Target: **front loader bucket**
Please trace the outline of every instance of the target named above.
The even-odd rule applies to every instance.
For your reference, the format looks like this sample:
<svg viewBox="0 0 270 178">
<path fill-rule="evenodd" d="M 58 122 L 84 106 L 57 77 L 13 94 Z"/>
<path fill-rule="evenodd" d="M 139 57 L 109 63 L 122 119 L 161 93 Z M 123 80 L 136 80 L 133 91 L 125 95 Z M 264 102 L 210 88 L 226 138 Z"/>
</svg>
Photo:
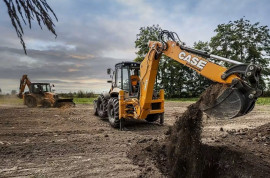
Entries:
<svg viewBox="0 0 270 178">
<path fill-rule="evenodd" d="M 74 107 L 75 106 L 75 102 L 74 104 L 73 99 L 57 99 L 54 105 L 54 107 L 60 107 L 58 108 L 63 107 Z"/>
<path fill-rule="evenodd" d="M 255 103 L 257 99 L 261 94 L 260 90 L 256 91 L 257 90 L 253 89 L 246 84 L 240 81 L 237 82 L 237 83 L 229 87 L 221 84 L 216 84 L 217 88 L 214 94 L 216 95 L 212 101 L 208 101 L 206 100 L 212 97 L 210 96 L 202 96 L 201 100 L 202 100 L 200 107 L 207 115 L 217 118 L 224 119 L 229 119 L 247 114 L 248 113 L 254 108 Z"/>
</svg>

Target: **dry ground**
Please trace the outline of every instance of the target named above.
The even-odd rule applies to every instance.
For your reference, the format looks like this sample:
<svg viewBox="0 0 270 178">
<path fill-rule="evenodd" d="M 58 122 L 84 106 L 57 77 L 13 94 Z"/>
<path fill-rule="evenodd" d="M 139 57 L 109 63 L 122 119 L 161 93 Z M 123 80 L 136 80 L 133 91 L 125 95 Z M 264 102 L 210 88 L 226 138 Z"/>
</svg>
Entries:
<svg viewBox="0 0 270 178">
<path fill-rule="evenodd" d="M 133 151 L 135 145 L 152 140 L 157 141 L 164 138 L 164 134 L 167 130 L 175 121 L 175 117 L 184 112 L 186 108 L 190 103 L 186 102 L 166 102 L 165 126 L 161 126 L 144 122 L 136 122 L 132 121 L 128 122 L 126 126 L 127 130 L 121 131 L 111 128 L 106 120 L 102 120 L 93 115 L 93 105 L 78 105 L 74 108 L 68 109 L 49 108 L 51 109 L 36 108 L 30 109 L 23 106 L 0 105 L 0 177 L 138 177 L 141 173 L 149 165 L 139 165 L 127 157 L 128 152 Z M 263 125 L 270 123 L 270 105 L 259 105 L 248 115 L 231 120 L 217 120 L 204 117 L 203 142 L 210 145 L 234 147 L 265 161 L 265 166 L 270 168 L 270 152 L 269 139 L 266 134 L 270 132 L 269 128 L 250 136 L 246 139 L 248 131 Z"/>
</svg>

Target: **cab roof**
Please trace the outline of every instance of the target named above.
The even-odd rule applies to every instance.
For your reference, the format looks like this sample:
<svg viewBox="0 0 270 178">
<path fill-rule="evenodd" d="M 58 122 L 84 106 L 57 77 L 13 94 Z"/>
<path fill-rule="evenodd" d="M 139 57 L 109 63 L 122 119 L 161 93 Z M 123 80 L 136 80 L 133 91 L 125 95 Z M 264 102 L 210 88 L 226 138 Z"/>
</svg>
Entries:
<svg viewBox="0 0 270 178">
<path fill-rule="evenodd" d="M 35 84 L 44 85 L 50 85 L 50 83 L 31 83 L 31 85 Z"/>
<path fill-rule="evenodd" d="M 125 61 L 115 64 L 115 67 L 125 66 L 129 66 L 138 67 L 140 66 L 140 62 L 126 61 Z"/>
</svg>

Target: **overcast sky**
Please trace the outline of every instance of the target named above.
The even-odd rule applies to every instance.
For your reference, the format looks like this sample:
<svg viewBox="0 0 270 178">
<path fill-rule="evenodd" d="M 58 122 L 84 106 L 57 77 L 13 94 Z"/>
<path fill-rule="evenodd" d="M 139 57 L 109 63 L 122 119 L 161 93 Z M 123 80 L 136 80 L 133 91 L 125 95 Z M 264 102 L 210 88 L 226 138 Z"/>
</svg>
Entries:
<svg viewBox="0 0 270 178">
<path fill-rule="evenodd" d="M 181 39 L 190 46 L 195 42 L 200 40 L 205 41 L 209 41 L 214 34 L 214 29 L 220 24 L 239 19 L 244 16 L 253 23 L 260 22 L 260 25 L 266 25 L 270 26 L 269 11 L 270 13 L 270 0 L 47 0 L 48 4 L 52 7 L 59 20 L 56 24 L 57 38 L 45 29 L 41 30 L 36 24 L 30 31 L 26 25 L 24 39 L 26 43 L 28 55 L 25 55 L 7 14 L 7 9 L 2 0 L 0 0 L 0 87 L 4 93 L 9 92 L 14 89 L 18 90 L 20 77 L 24 74 L 28 74 L 32 82 L 50 82 L 55 84 L 55 90 L 58 92 L 65 92 L 82 90 L 87 91 L 101 92 L 110 88 L 106 82 L 108 78 L 106 74 L 106 69 L 114 66 L 115 63 L 123 61 L 130 61 L 134 59 L 136 50 L 134 42 L 138 33 L 140 27 L 151 26 L 154 24 L 158 24 L 164 29 L 177 32 Z"/>
</svg>

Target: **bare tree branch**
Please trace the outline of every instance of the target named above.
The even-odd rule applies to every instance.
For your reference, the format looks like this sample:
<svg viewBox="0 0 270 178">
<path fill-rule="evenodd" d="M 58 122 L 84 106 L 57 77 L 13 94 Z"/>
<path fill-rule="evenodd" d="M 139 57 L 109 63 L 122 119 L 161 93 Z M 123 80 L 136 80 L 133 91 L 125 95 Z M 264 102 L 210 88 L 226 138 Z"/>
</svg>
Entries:
<svg viewBox="0 0 270 178">
<path fill-rule="evenodd" d="M 25 25 L 28 25 L 31 30 L 32 22 L 33 21 L 37 21 L 41 29 L 43 25 L 47 27 L 47 29 L 57 37 L 56 31 L 55 30 L 55 26 L 51 17 L 50 12 L 54 18 L 58 21 L 58 19 L 56 15 L 49 5 L 47 4 L 46 0 L 3 0 L 5 3 L 7 7 L 9 16 L 11 20 L 11 22 L 23 47 L 25 54 L 27 54 L 26 49 L 26 45 L 23 39 L 24 32 L 22 26 L 21 22 L 22 20 Z"/>
</svg>

